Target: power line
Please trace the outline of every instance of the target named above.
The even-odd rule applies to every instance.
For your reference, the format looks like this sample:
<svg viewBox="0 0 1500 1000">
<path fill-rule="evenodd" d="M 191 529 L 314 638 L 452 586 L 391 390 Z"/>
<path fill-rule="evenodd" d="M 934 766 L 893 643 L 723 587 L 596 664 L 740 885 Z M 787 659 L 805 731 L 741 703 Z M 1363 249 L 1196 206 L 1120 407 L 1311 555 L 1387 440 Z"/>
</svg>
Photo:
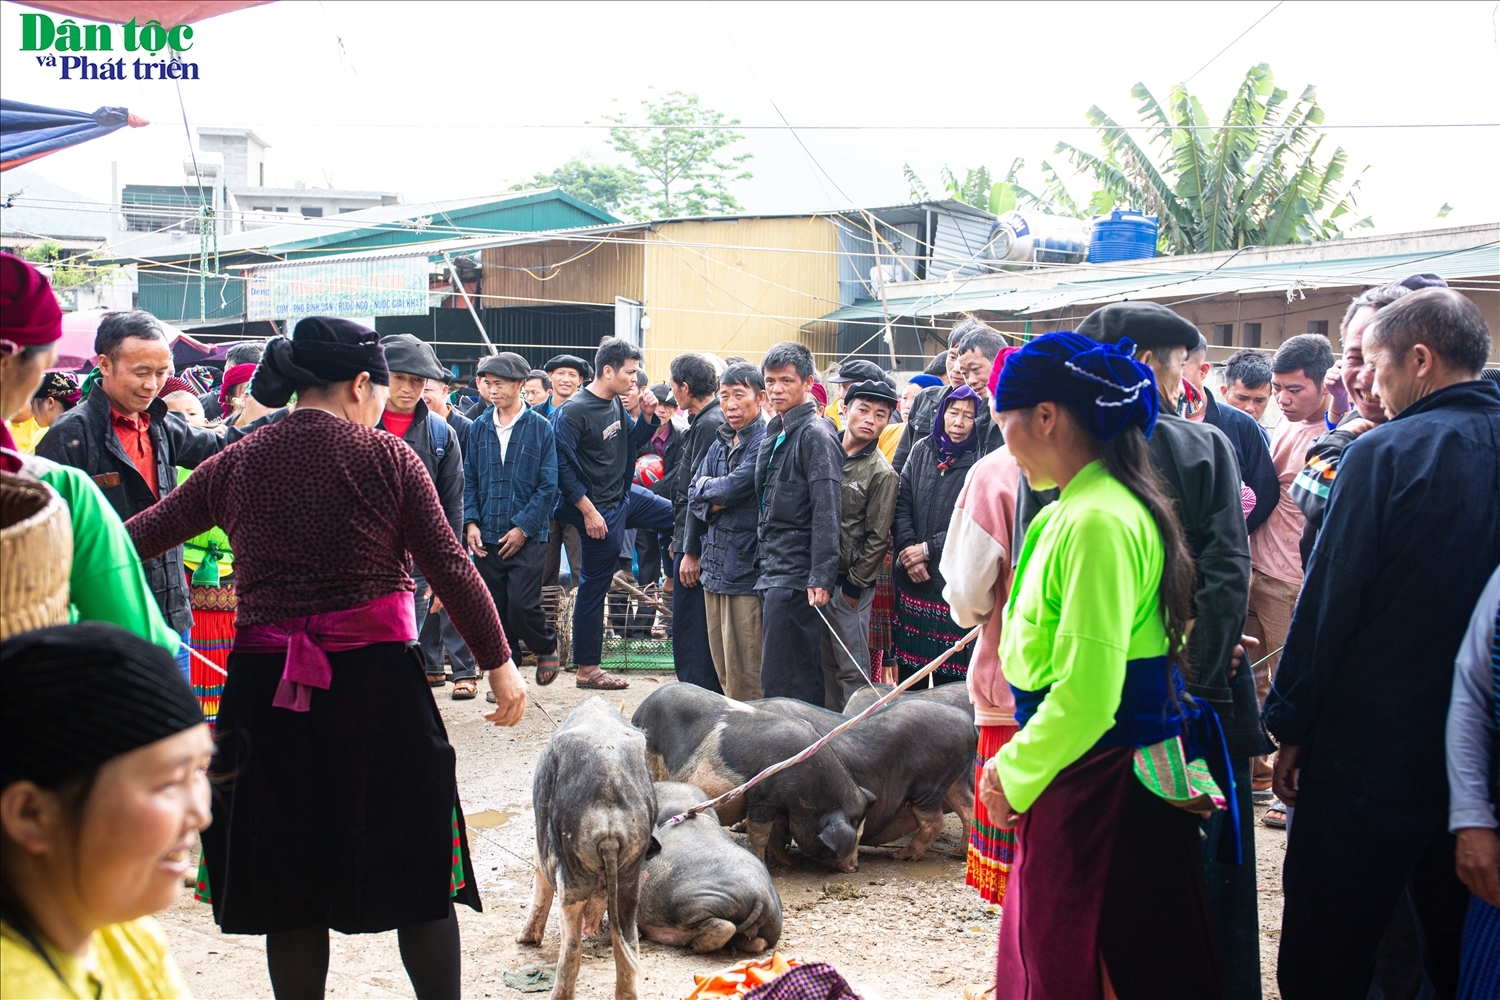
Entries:
<svg viewBox="0 0 1500 1000">
<path fill-rule="evenodd" d="M 1242 39 L 1251 31 L 1283 5 L 1284 0 L 1279 0 L 1275 4 L 1253 23 L 1238 35 L 1207 62 L 1183 81 L 1184 85 L 1189 82 Z"/>
<path fill-rule="evenodd" d="M 693 125 L 615 124 L 587 123 L 570 124 L 538 123 L 449 123 L 357 122 L 340 121 L 336 122 L 249 122 L 245 127 L 308 129 L 353 128 L 387 129 L 606 131 L 610 130 L 647 131 L 692 130 L 701 127 Z M 820 124 L 791 126 L 787 124 L 736 124 L 733 129 L 746 131 L 855 132 L 1030 132 L 1045 131 L 1096 132 L 1097 126 L 1069 123 L 1065 124 L 952 125 L 881 124 L 877 125 Z M 1429 122 L 1325 124 L 1316 125 L 1319 130 L 1393 130 L 1497 128 L 1500 122 Z M 1161 126 L 1152 124 L 1121 124 L 1110 127 L 1123 131 L 1155 131 Z M 1285 125 L 1233 125 L 1237 131 L 1274 131 L 1285 129 Z M 1172 129 L 1187 131 L 1217 131 L 1222 125 L 1173 125 Z"/>
</svg>

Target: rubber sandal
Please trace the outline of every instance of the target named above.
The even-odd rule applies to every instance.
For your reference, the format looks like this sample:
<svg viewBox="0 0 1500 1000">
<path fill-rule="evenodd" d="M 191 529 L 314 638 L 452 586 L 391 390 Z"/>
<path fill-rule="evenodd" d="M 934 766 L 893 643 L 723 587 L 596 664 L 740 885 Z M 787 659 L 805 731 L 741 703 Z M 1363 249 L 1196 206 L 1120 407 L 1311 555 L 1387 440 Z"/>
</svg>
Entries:
<svg viewBox="0 0 1500 1000">
<path fill-rule="evenodd" d="M 447 678 L 446 674 L 427 674 L 427 681 L 431 688 L 442 688 L 447 682 Z"/>
<path fill-rule="evenodd" d="M 1284 830 L 1286 826 L 1286 806 L 1277 798 L 1271 805 L 1261 819 L 1262 824 L 1271 828 Z"/>
<path fill-rule="evenodd" d="M 550 685 L 556 678 L 560 671 L 559 658 L 555 653 L 550 655 L 538 657 L 535 678 L 536 683 L 540 686 Z"/>
<path fill-rule="evenodd" d="M 453 690 L 450 696 L 452 700 L 471 700 L 477 695 L 477 684 L 475 680 L 470 678 L 455 680 Z"/>
<path fill-rule="evenodd" d="M 604 671 L 593 678 L 586 680 L 580 678 L 576 682 L 576 687 L 580 689 L 607 691 L 616 691 L 623 690 L 629 687 L 629 681 L 609 674 Z"/>
</svg>

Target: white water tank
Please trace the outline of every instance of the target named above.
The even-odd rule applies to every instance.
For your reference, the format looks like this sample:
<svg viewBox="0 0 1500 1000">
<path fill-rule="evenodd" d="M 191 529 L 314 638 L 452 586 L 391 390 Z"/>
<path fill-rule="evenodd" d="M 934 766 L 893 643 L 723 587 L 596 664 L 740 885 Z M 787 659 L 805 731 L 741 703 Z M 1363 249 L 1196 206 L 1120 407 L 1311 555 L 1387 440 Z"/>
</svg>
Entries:
<svg viewBox="0 0 1500 1000">
<path fill-rule="evenodd" d="M 1090 236 L 1090 222 L 1036 212 L 1010 212 L 998 218 L 992 229 L 988 247 L 992 259 L 1005 263 L 1073 264 L 1084 262 L 1087 256 Z"/>
</svg>

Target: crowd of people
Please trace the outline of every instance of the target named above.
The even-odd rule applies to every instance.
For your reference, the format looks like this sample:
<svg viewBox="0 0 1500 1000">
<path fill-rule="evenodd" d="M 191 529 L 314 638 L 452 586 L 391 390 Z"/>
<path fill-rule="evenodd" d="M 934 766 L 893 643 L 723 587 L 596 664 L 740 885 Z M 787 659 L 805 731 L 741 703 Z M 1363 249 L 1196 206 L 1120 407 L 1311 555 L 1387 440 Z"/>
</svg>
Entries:
<svg viewBox="0 0 1500 1000">
<path fill-rule="evenodd" d="M 1 259 L 0 456 L 8 479 L 46 484 L 70 509 L 73 622 L 3 638 L 3 993 L 32 996 L 186 995 L 152 914 L 188 876 L 224 932 L 262 935 L 277 996 L 323 995 L 330 934 L 393 930 L 418 997 L 460 995 L 459 903 L 479 908 L 451 749 L 431 691 L 467 701 L 487 682 L 488 720 L 515 726 L 527 707 L 523 652 L 542 687 L 571 670 L 578 688 L 616 692 L 630 682 L 605 668 L 606 637 L 669 637 L 677 679 L 746 702 L 782 696 L 840 711 L 859 689 L 906 679 L 948 652 L 932 683 L 965 683 L 980 735 L 966 881 L 1002 909 L 994 997 L 1260 997 L 1262 981 L 1254 819 L 1286 830 L 1285 905 L 1275 974 L 1284 997 L 1496 996 L 1500 981 L 1500 403 L 1486 322 L 1469 298 L 1420 274 L 1355 296 L 1334 345 L 1315 333 L 1230 357 L 1217 383 L 1199 329 L 1168 307 L 1131 301 L 1098 308 L 1073 330 L 1017 339 L 965 318 L 927 372 L 903 380 L 858 357 L 820 373 L 808 347 L 789 340 L 751 361 L 686 352 L 652 385 L 639 346 L 607 337 L 589 359 L 562 353 L 537 370 L 517 352 L 485 356 L 463 386 L 421 339 L 316 316 L 268 342 L 234 346 L 223 367 L 176 370 L 162 324 L 140 310 L 104 316 L 87 378 L 50 368 L 61 315 L 44 276 L 10 256 Z M 544 592 L 573 589 L 566 660 Z"/>
</svg>

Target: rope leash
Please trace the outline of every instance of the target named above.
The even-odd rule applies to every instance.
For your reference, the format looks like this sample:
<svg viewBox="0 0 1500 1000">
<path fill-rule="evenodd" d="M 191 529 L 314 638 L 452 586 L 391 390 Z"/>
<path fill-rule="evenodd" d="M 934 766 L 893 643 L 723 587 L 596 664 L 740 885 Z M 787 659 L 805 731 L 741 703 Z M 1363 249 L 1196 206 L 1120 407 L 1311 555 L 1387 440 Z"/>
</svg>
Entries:
<svg viewBox="0 0 1500 1000">
<path fill-rule="evenodd" d="M 179 645 L 187 651 L 194 657 L 222 676 L 227 677 L 227 671 L 222 668 L 193 648 L 186 642 L 180 640 Z"/>
<path fill-rule="evenodd" d="M 739 786 L 712 799 L 694 806 L 659 825 L 663 827 L 675 825 L 694 817 L 707 808 L 714 808 L 741 795 L 756 784 L 783 770 L 808 759 L 837 736 L 865 719 L 920 680 L 925 678 L 979 636 L 980 627 L 975 627 L 937 658 L 931 661 L 859 714 L 841 724 L 810 746 L 792 757 L 770 766 Z"/>
<path fill-rule="evenodd" d="M 818 605 L 813 605 L 827 627 L 829 631 L 840 648 L 859 672 L 862 680 L 871 688 L 875 690 L 874 685 L 865 670 L 860 664 L 857 658 L 848 650 L 839 633 L 825 613 L 823 607 Z"/>
</svg>

